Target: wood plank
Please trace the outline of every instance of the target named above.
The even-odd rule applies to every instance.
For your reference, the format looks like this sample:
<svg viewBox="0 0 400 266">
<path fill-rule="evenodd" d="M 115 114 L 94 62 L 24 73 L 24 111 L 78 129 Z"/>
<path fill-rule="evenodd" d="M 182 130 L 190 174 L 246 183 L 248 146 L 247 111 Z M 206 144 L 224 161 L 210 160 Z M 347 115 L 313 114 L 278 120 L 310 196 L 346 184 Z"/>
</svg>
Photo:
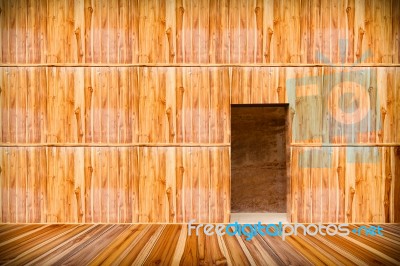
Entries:
<svg viewBox="0 0 400 266">
<path fill-rule="evenodd" d="M 67 225 L 59 226 L 55 225 L 51 225 L 45 228 L 41 228 L 41 230 L 37 231 L 31 230 L 32 234 L 26 233 L 23 237 L 13 240 L 9 240 L 6 244 L 2 245 L 2 250 L 1 255 L 2 261 L 5 261 L 16 258 L 18 255 L 27 251 L 33 247 L 38 245 L 44 238 L 51 238 L 59 234 L 70 230 L 74 225 Z"/>
<path fill-rule="evenodd" d="M 117 262 L 125 264 L 132 264 L 138 256 L 143 255 L 142 251 L 149 245 L 151 249 L 153 243 L 148 243 L 153 241 L 153 239 L 157 239 L 157 238 L 159 234 L 164 228 L 159 226 L 153 225 L 147 225 L 145 229 L 144 228 L 143 233 L 139 234 L 139 237 L 135 239 L 134 240 L 123 253 L 116 261 Z"/>
<path fill-rule="evenodd" d="M 356 60 L 371 62 L 398 62 L 398 20 L 398 4 L 392 1 L 338 1 L 331 5 L 329 1 L 305 1 L 300 4 L 295 1 L 284 3 L 273 1 L 228 2 L 224 1 L 209 3 L 208 1 L 196 3 L 189 1 L 152 1 L 148 2 L 130 1 L 116 1 L 109 3 L 72 0 L 35 3 L 31 1 L 21 0 L 15 3 L 5 2 L 1 8 L 2 28 L 2 62 L 60 62 L 64 63 L 95 62 L 143 62 L 165 63 L 171 55 L 165 32 L 170 29 L 170 38 L 176 46 L 176 62 L 219 62 L 223 63 L 258 62 L 264 57 L 267 62 L 306 62 L 310 63 L 327 61 L 337 63 L 342 61 L 341 48 L 348 46 L 343 55 L 347 62 L 352 63 Z M 373 54 L 370 58 L 361 59 L 368 50 Z M 307 10 L 312 12 L 303 14 Z M 345 38 L 349 44 L 344 43 Z"/>
<path fill-rule="evenodd" d="M 9 41 L 8 37 L 9 33 L 9 22 L 8 18 L 9 14 L 8 9 L 8 1 L 2 1 L 0 4 L 1 13 L 0 11 L 1 34 L 1 62 L 4 63 L 9 63 L 9 52 L 10 52 L 8 48 L 9 46 Z"/>
<path fill-rule="evenodd" d="M 234 0 L 229 2 L 229 10 L 231 10 L 229 13 L 229 18 L 230 24 L 229 22 L 230 40 L 230 51 L 229 62 L 232 63 L 237 63 L 241 62 L 240 59 L 240 47 L 239 42 L 232 41 L 235 40 L 240 40 L 240 30 L 239 32 L 240 24 L 240 10 L 240 1 L 236 0 Z"/>
<path fill-rule="evenodd" d="M 182 226 L 180 225 L 173 225 L 167 227 L 162 233 L 159 237 L 159 242 L 158 240 L 152 249 L 151 252 L 146 259 L 145 263 L 152 264 L 156 264 L 162 261 L 164 263 L 171 263 L 174 252 L 179 238 L 179 234 Z"/>
<path fill-rule="evenodd" d="M 186 68 L 182 70 L 183 78 L 182 76 L 183 82 L 183 88 L 184 88 L 182 100 L 182 106 L 183 138 L 182 142 L 184 143 L 188 143 L 193 142 L 192 139 L 192 122 L 193 118 L 192 111 L 193 111 L 192 106 L 192 81 L 191 74 L 192 68 Z"/>
<path fill-rule="evenodd" d="M 287 236 L 284 242 L 278 237 L 257 235 L 250 241 L 246 240 L 246 236 L 233 236 L 225 235 L 221 237 L 214 235 L 206 235 L 202 229 L 197 236 L 193 230 L 189 236 L 185 225 L 151 225 L 139 224 L 135 225 L 14 225 L 7 225 L 7 241 L 0 244 L 3 250 L 2 263 L 15 263 L 19 262 L 31 264 L 38 263 L 84 263 L 94 265 L 101 263 L 158 263 L 167 264 L 173 261 L 183 264 L 217 263 L 234 264 L 267 263 L 271 265 L 290 264 L 308 265 L 314 263 L 357 265 L 365 263 L 375 263 L 398 264 L 399 252 L 397 248 L 399 239 L 399 226 L 395 224 L 380 225 L 383 229 L 384 236 L 369 237 L 362 235 L 337 236 L 303 235 L 303 229 L 299 227 L 297 236 Z M 270 226 L 267 231 L 274 233 L 276 229 Z M 350 225 L 350 229 L 358 228 L 362 225 Z M 245 228 L 248 233 L 250 228 Z"/>
<path fill-rule="evenodd" d="M 0 71 L 0 80 L 1 84 L 0 101 L 1 119 L 0 121 L 2 125 L 1 131 L 0 133 L 1 141 L 5 143 L 7 141 L 8 135 L 8 118 L 9 108 L 8 103 L 9 103 L 8 99 L 8 95 L 9 93 L 7 87 L 8 87 L 6 82 L 7 82 L 6 68 L 2 68 Z"/>
<path fill-rule="evenodd" d="M 115 226 L 111 228 L 102 234 L 101 237 L 97 237 L 89 243 L 91 245 L 86 245 L 82 247 L 76 247 L 75 250 L 79 248 L 80 253 L 73 250 L 64 256 L 58 259 L 55 263 L 59 264 L 63 263 L 68 264 L 72 262 L 77 263 L 87 264 L 94 258 L 98 255 L 98 251 L 106 248 L 109 243 L 105 240 L 111 237 L 117 237 L 121 235 L 125 231 L 129 228 L 129 225 L 118 225 L 120 226 Z M 97 250 L 92 248 L 92 245 L 97 247 Z M 86 254 L 83 257 L 82 254 Z"/>
<path fill-rule="evenodd" d="M 200 216 L 200 195 L 202 191 L 200 187 L 200 174 L 201 176 L 200 169 L 201 165 L 200 164 L 201 152 L 202 154 L 201 149 L 192 149 L 192 151 L 190 155 L 191 157 L 191 164 L 192 162 L 191 168 L 192 166 L 191 172 L 192 178 L 191 176 L 192 181 L 191 194 L 192 194 L 191 203 L 192 208 L 191 209 L 191 216 L 188 220 L 194 219 L 197 221 L 201 220 L 200 219 L 199 214 Z"/>
<path fill-rule="evenodd" d="M 18 34 L 17 21 L 16 21 L 17 16 L 16 15 L 18 7 L 18 2 L 12 1 L 13 2 L 9 2 L 6 10 L 8 11 L 8 22 L 9 27 L 8 38 L 8 62 L 17 62 L 17 58 L 18 54 L 17 49 L 17 38 L 19 38 Z"/>
<path fill-rule="evenodd" d="M 251 62 L 249 57 L 247 53 L 248 49 L 247 28 L 247 22 L 250 21 L 250 18 L 247 18 L 247 6 L 248 2 L 243 1 L 239 1 L 238 6 L 238 11 L 235 15 L 239 17 L 239 22 L 238 26 L 239 34 L 238 40 L 239 44 L 239 62 L 244 63 L 249 63 Z"/>
<path fill-rule="evenodd" d="M 2 224 L 2 226 L 0 232 L 1 237 L 4 242 L 7 241 L 12 238 L 19 234 L 23 234 L 27 232 L 31 231 L 43 226 L 44 225 L 36 224 L 27 224 L 23 225 L 19 224 Z"/>
<path fill-rule="evenodd" d="M 183 174 L 182 191 L 183 222 L 187 222 L 191 220 L 193 215 L 192 199 L 193 193 L 193 184 L 192 165 L 191 154 L 197 151 L 195 150 L 199 148 L 190 148 L 186 149 L 183 149 L 182 153 L 184 170 Z"/>
<path fill-rule="evenodd" d="M 140 240 L 144 232 L 148 231 L 148 229 L 152 225 L 146 225 L 140 224 L 142 225 L 131 225 L 128 230 L 125 231 L 116 239 L 101 253 L 96 256 L 89 264 L 96 265 L 102 263 L 106 264 L 119 261 L 123 259 L 128 254 L 130 255 L 129 251 L 129 247 L 134 247 L 136 243 Z"/>
<path fill-rule="evenodd" d="M 397 147 L 392 149 L 394 149 L 394 163 L 395 169 L 394 178 L 395 176 L 393 191 L 394 198 L 393 199 L 393 204 L 394 204 L 393 209 L 393 213 L 394 219 L 391 221 L 396 222 L 400 222 L 400 212 L 399 214 L 400 206 L 400 202 L 399 204 L 400 198 L 400 194 L 399 196 L 400 188 L 400 181 L 398 177 L 400 173 L 400 149 Z"/>
<path fill-rule="evenodd" d="M 211 222 L 210 215 L 210 209 L 209 207 L 211 186 L 210 181 L 210 158 L 209 160 L 210 153 L 210 149 L 203 149 L 201 152 L 200 164 L 201 162 L 200 168 L 199 185 L 200 190 L 203 191 L 200 195 L 199 202 L 199 222 Z"/>
<path fill-rule="evenodd" d="M 117 188 L 115 192 L 117 198 L 116 201 L 117 206 L 115 206 L 115 210 L 118 214 L 117 222 L 125 223 L 132 222 L 132 207 L 130 197 L 131 191 L 134 189 L 129 185 L 130 178 L 128 165 L 125 162 L 129 161 L 129 149 L 125 148 L 126 149 L 117 149 L 117 155 L 118 159 L 117 160 L 118 164 L 115 170 L 119 173 L 117 181 L 116 179 Z"/>
<path fill-rule="evenodd" d="M 87 34 L 92 34 L 92 38 L 88 39 L 86 43 L 86 47 L 92 49 L 92 54 L 88 51 L 86 51 L 86 55 L 91 54 L 93 59 L 89 62 L 98 63 L 102 63 L 101 56 L 101 33 L 103 29 L 101 23 L 101 1 L 95 0 L 92 5 L 88 2 L 85 4 L 86 8 L 86 16 L 85 20 L 87 32 Z M 90 30 L 89 21 L 91 24 L 92 30 Z M 91 40 L 90 45 L 88 44 Z"/>
<path fill-rule="evenodd" d="M 129 174 L 131 177 L 129 180 L 129 186 L 131 187 L 130 191 L 132 191 L 129 200 L 131 205 L 133 205 L 129 208 L 129 212 L 133 213 L 132 214 L 132 222 L 139 222 L 139 182 L 140 178 L 139 157 L 139 149 L 137 148 L 131 148 L 133 149 L 129 149 L 129 163 L 132 167 L 129 168 Z"/>
<path fill-rule="evenodd" d="M 50 263 L 50 264 L 55 262 L 61 258 L 73 254 L 77 252 L 83 247 L 89 244 L 100 236 L 105 232 L 111 228 L 110 226 L 96 224 L 98 225 L 91 225 L 88 230 L 86 230 L 81 233 L 77 234 L 63 242 L 63 244 L 57 246 L 52 249 L 50 249 L 42 255 L 31 261 L 31 263 Z"/>
<path fill-rule="evenodd" d="M 8 97 L 9 105 L 8 123 L 9 129 L 9 137 L 6 141 L 11 142 L 17 143 L 17 138 L 16 140 L 18 130 L 17 129 L 17 120 L 18 116 L 17 107 L 17 102 L 18 80 L 17 81 L 18 74 L 18 69 L 12 68 L 14 69 L 10 69 L 9 78 L 9 99 Z"/>
<path fill-rule="evenodd" d="M 40 242 L 35 246 L 23 252 L 16 257 L 9 262 L 11 263 L 17 263 L 24 264 L 28 263 L 47 252 L 47 251 L 59 246 L 63 242 L 70 237 L 72 237 L 77 234 L 88 231 L 86 230 L 93 225 L 80 225 L 76 226 L 70 226 L 71 229 L 65 232 L 58 231 L 56 235 L 52 238 L 47 236 L 48 240 Z"/>
</svg>

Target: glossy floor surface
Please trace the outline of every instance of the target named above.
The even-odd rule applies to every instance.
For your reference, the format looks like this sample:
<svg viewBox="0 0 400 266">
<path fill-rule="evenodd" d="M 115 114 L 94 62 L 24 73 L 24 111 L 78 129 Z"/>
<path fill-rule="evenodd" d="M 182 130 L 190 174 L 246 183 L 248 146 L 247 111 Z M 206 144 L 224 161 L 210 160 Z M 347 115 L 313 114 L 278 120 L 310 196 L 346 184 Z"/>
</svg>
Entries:
<svg viewBox="0 0 400 266">
<path fill-rule="evenodd" d="M 0 224 L 0 264 L 20 265 L 24 264 L 47 265 L 51 264 L 62 265 L 68 265 L 128 264 L 139 265 L 143 264 L 180 265 L 307 265 L 313 264 L 342 265 L 374 265 L 378 264 L 391 265 L 400 264 L 400 224 L 381 224 L 383 236 L 370 236 L 351 234 L 345 237 L 337 236 L 306 236 L 302 235 L 287 237 L 284 242 L 280 237 L 266 236 L 262 237 L 258 235 L 249 241 L 242 237 L 225 235 L 221 237 L 214 236 L 207 236 L 203 233 L 188 235 L 188 225 L 138 224 L 69 224 L 65 225 L 59 224 Z M 358 228 L 362 225 L 349 225 L 350 230 Z"/>
</svg>

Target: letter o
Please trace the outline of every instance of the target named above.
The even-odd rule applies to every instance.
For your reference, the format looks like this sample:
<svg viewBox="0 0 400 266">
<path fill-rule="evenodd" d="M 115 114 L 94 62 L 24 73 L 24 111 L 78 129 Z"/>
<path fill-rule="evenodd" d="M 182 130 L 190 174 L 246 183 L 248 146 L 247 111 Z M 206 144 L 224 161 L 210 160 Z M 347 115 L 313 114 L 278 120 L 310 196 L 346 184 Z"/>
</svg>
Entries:
<svg viewBox="0 0 400 266">
<path fill-rule="evenodd" d="M 341 123 L 346 125 L 359 123 L 368 113 L 370 106 L 370 101 L 369 96 L 366 89 L 360 84 L 356 82 L 347 82 L 342 82 L 336 85 L 332 88 L 328 97 L 328 109 L 332 117 L 337 121 Z M 353 112 L 346 112 L 340 108 L 340 98 L 345 94 L 352 94 L 354 99 L 358 101 L 361 106 L 357 106 Z"/>
<path fill-rule="evenodd" d="M 309 224 L 307 227 L 307 234 L 313 236 L 314 236 L 318 233 L 318 229 L 319 229 L 317 225 L 313 224 Z M 311 227 L 315 229 L 314 232 L 313 231 L 312 233 L 310 229 Z"/>
<path fill-rule="evenodd" d="M 336 235 L 338 231 L 338 230 L 337 226 L 333 224 L 329 224 L 326 228 L 326 233 L 331 236 Z M 332 232 L 328 229 L 332 228 L 335 230 Z"/>
</svg>

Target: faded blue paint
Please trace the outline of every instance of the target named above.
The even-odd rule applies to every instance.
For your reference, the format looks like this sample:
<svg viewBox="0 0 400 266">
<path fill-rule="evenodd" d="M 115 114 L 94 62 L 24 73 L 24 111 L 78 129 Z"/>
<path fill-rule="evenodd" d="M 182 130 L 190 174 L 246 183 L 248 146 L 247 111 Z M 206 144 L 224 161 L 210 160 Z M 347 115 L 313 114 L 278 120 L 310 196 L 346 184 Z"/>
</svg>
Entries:
<svg viewBox="0 0 400 266">
<path fill-rule="evenodd" d="M 295 142 L 303 142 L 321 138 L 323 144 L 329 144 L 336 138 L 344 138 L 345 142 L 350 144 L 356 142 L 356 139 L 359 134 L 371 134 L 371 132 L 377 133 L 381 127 L 379 111 L 379 92 L 375 89 L 376 97 L 376 106 L 372 110 L 370 105 L 364 117 L 360 121 L 350 124 L 346 124 L 339 121 L 332 116 L 327 108 L 323 114 L 323 107 L 328 108 L 328 104 L 329 94 L 334 87 L 344 82 L 348 82 L 359 83 L 361 88 L 365 89 L 371 104 L 371 100 L 368 88 L 372 87 L 377 88 L 377 78 L 373 79 L 375 83 L 371 84 L 371 75 L 376 74 L 370 69 L 355 70 L 348 72 L 342 71 L 327 75 L 316 75 L 287 79 L 286 82 L 286 88 L 289 105 L 298 113 L 304 108 L 312 110 L 321 110 L 321 113 L 317 112 L 307 112 L 307 120 L 313 124 L 303 126 L 309 130 L 300 132 L 298 114 L 294 116 L 292 131 L 292 137 Z M 323 148 L 316 148 L 304 149 L 299 155 L 299 167 L 304 168 L 330 168 L 332 164 L 332 156 L 333 152 L 331 147 L 325 147 Z M 381 155 L 377 148 L 368 148 L 368 151 L 362 148 L 352 147 L 346 147 L 347 151 L 346 154 L 348 163 L 375 163 L 381 160 Z M 337 107 L 347 114 L 355 113 L 359 108 L 359 103 L 357 98 L 351 93 L 346 92 L 338 100 Z M 315 84 L 317 88 L 316 95 L 302 96 L 296 97 L 296 89 L 300 86 L 310 86 Z M 345 58 L 347 40 L 340 40 L 339 43 L 341 60 L 344 64 Z M 317 51 L 316 59 L 324 63 L 329 64 L 329 59 Z M 369 50 L 364 53 L 359 61 L 354 64 L 354 68 L 372 54 Z M 316 120 L 324 121 L 329 124 L 325 133 L 323 126 L 318 123 L 312 123 Z M 374 118 L 376 128 L 372 128 L 372 118 Z M 312 160 L 316 158 L 325 158 L 322 160 Z"/>
</svg>

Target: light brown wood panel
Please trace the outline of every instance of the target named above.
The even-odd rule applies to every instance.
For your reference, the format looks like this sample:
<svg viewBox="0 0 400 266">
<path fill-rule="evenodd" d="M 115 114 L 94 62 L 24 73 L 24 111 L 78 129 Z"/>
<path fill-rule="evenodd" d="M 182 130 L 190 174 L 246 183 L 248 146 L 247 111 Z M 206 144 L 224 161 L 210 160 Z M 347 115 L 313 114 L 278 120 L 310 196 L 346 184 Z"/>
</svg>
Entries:
<svg viewBox="0 0 400 266">
<path fill-rule="evenodd" d="M 337 63 L 348 62 L 399 63 L 400 58 L 399 25 L 399 5 L 397 1 L 384 0 L 380 1 L 313 1 L 264 1 L 260 0 L 226 1 L 202 1 L 190 0 L 158 1 L 154 0 L 146 1 L 131 0 L 113 1 L 66 0 L 58 1 L 2 0 L 0 8 L 1 34 L 1 63 L 176 63 Z"/>
<path fill-rule="evenodd" d="M 36 148 L 14 149 L 5 148 L 1 150 L 1 190 L 2 222 L 25 223 L 37 223 L 46 222 L 47 204 L 49 202 L 47 198 L 47 173 L 50 169 L 47 168 L 47 156 L 45 148 Z M 50 184 L 53 184 L 55 178 L 52 178 Z"/>
<path fill-rule="evenodd" d="M 397 202 L 399 175 L 393 174 L 398 167 L 398 160 L 397 147 L 327 147 L 320 148 L 299 147 L 291 147 L 291 154 L 291 205 L 292 211 L 291 216 L 292 222 L 311 222 L 315 223 L 324 222 L 348 223 L 361 222 L 377 223 L 382 222 L 398 222 L 398 216 L 399 210 Z"/>
<path fill-rule="evenodd" d="M 1 172 L 1 221 L 17 223 L 75 223 L 79 222 L 92 223 L 169 222 L 187 222 L 194 219 L 198 222 L 228 222 L 230 213 L 230 158 L 229 147 L 186 147 L 182 148 L 168 147 L 95 147 L 87 148 L 79 147 L 31 148 L 1 148 Z"/>
<path fill-rule="evenodd" d="M 336 67 L 244 67 L 240 68 L 231 68 L 231 95 L 233 104 L 280 103 L 289 102 L 292 113 L 291 120 L 292 143 L 371 143 L 398 143 L 400 135 L 396 129 L 399 125 L 399 119 L 395 114 L 399 109 L 399 69 L 394 67 L 356 67 L 352 68 Z"/>
<path fill-rule="evenodd" d="M 1 134 L 3 143 L 146 143 L 228 143 L 230 139 L 229 131 L 230 123 L 230 103 L 229 68 L 194 67 L 181 69 L 157 67 L 133 67 L 98 67 L 94 68 L 42 67 L 16 68 L 12 67 L 0 69 L 2 89 L 0 93 L 1 98 L 2 122 Z"/>
<path fill-rule="evenodd" d="M 400 141 L 400 118 L 394 114 L 400 111 L 399 91 L 400 71 L 394 67 L 345 68 L 339 67 L 243 67 L 185 67 L 181 68 L 147 67 L 98 67 L 89 69 L 76 67 L 72 68 L 46 67 L 10 67 L 1 69 L 2 88 L 1 92 L 2 128 L 2 143 L 210 143 L 230 143 L 230 103 L 290 103 L 292 143 L 360 143 L 364 144 L 387 143 L 396 143 Z"/>
<path fill-rule="evenodd" d="M 399 177 L 400 107 L 400 69 L 389 64 L 400 62 L 399 17 L 399 1 L 381 0 L 296 1 L 260 0 L 236 1 L 154 0 L 147 1 L 127 0 L 64 0 L 60 1 L 2 0 L 0 4 L 0 63 L 17 64 L 21 67 L 5 65 L 0 67 L 0 108 L 1 170 L 1 221 L 13 222 L 184 222 L 193 218 L 202 222 L 228 221 L 230 209 L 230 164 L 229 147 L 216 147 L 230 144 L 230 103 L 289 103 L 290 143 L 292 147 L 290 216 L 292 221 L 315 222 L 399 222 Z M 354 63 L 353 67 L 271 67 L 268 63 L 327 64 Z M 229 67 L 177 66 L 182 63 L 243 64 Z M 97 63 L 105 66 L 71 67 L 67 63 Z M 131 63 L 148 64 L 167 63 L 171 66 L 123 66 Z M 386 63 L 387 67 L 359 67 L 363 63 Z M 23 67 L 27 63 L 45 64 L 40 67 Z M 160 147 L 128 147 L 132 144 L 151 145 Z M 311 147 L 332 144 L 344 147 Z M 254 67 L 245 65 L 254 63 L 265 64 Z M 40 147 L 55 144 L 66 147 Z M 182 144 L 200 147 L 178 147 Z M 361 149 L 356 145 L 371 145 Z"/>
</svg>

